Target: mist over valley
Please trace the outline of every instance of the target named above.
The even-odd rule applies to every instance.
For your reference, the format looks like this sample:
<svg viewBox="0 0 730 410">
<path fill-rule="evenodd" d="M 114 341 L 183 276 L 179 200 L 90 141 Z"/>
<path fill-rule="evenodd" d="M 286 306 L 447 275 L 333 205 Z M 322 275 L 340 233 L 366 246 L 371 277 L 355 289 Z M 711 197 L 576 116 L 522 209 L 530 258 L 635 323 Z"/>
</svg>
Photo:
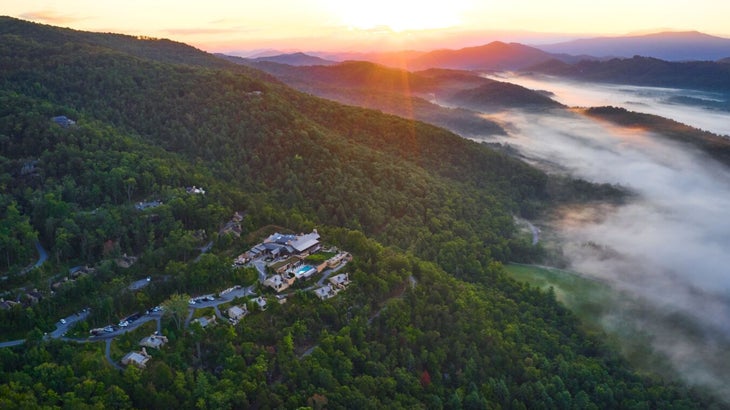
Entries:
<svg viewBox="0 0 730 410">
<path fill-rule="evenodd" d="M 690 145 L 676 142 L 651 131 L 619 126 L 587 116 L 579 109 L 535 113 L 513 110 L 484 115 L 507 129 L 508 136 L 490 136 L 476 140 L 506 144 L 517 150 L 523 159 L 551 173 L 564 174 L 594 182 L 615 184 L 626 188 L 637 195 L 623 204 L 566 205 L 542 222 L 543 229 L 554 234 L 562 261 L 568 269 L 597 280 L 624 296 L 613 301 L 617 304 L 603 307 L 597 318 L 607 331 L 622 340 L 626 354 L 655 371 L 659 368 L 637 354 L 642 343 L 667 358 L 676 373 L 686 381 L 708 387 L 728 399 L 723 383 L 730 373 L 730 361 L 725 353 L 730 346 L 730 251 L 730 222 L 726 217 L 730 204 L 730 172 L 726 166 Z M 711 99 L 711 94 L 696 91 L 599 84 L 583 84 L 546 77 L 539 78 L 507 75 L 490 78 L 512 81 L 529 88 L 549 91 L 557 101 L 570 106 L 612 105 L 661 115 L 720 133 L 730 134 L 730 113 L 690 105 L 667 102 L 667 98 L 686 95 Z"/>
</svg>

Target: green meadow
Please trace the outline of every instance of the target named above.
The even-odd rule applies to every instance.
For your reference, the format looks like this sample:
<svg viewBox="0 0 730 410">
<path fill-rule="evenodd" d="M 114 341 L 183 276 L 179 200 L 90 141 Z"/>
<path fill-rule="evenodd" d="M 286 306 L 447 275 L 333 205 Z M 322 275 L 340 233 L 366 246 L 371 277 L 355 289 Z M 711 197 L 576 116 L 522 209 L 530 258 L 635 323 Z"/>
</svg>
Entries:
<svg viewBox="0 0 730 410">
<path fill-rule="evenodd" d="M 647 304 L 627 293 L 615 289 L 602 281 L 590 278 L 576 272 L 556 268 L 512 263 L 505 266 L 507 272 L 514 279 L 548 291 L 552 288 L 557 300 L 576 314 L 586 330 L 599 336 L 618 348 L 626 359 L 641 371 L 655 375 L 669 376 L 673 379 L 677 371 L 670 367 L 666 356 L 652 348 L 654 338 L 645 329 L 646 314 L 662 321 L 660 312 L 647 312 Z"/>
</svg>

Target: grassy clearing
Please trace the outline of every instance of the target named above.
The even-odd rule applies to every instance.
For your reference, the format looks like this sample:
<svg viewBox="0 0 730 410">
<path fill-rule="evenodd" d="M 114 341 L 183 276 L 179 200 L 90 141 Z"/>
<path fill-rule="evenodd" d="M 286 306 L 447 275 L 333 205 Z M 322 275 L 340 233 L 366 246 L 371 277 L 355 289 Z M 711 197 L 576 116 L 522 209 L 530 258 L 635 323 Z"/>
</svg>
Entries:
<svg viewBox="0 0 730 410">
<path fill-rule="evenodd" d="M 516 264 L 509 264 L 504 267 L 512 278 L 546 290 L 552 287 L 558 300 L 576 314 L 587 331 L 604 335 L 605 341 L 622 352 L 623 356 L 639 370 L 652 375 L 676 379 L 677 377 L 667 357 L 652 347 L 653 336 L 643 328 L 647 320 L 661 321 L 663 316 L 660 312 L 649 309 L 647 304 L 624 292 L 615 289 L 603 282 L 586 277 L 578 273 L 555 268 Z"/>
<path fill-rule="evenodd" d="M 620 295 L 609 287 L 601 282 L 584 277 L 577 273 L 556 268 L 542 267 L 530 265 L 510 264 L 505 267 L 510 276 L 519 281 L 527 282 L 531 285 L 546 290 L 552 287 L 557 299 L 576 314 L 589 328 L 598 329 L 601 317 L 608 313 L 610 307 L 619 302 Z"/>
</svg>

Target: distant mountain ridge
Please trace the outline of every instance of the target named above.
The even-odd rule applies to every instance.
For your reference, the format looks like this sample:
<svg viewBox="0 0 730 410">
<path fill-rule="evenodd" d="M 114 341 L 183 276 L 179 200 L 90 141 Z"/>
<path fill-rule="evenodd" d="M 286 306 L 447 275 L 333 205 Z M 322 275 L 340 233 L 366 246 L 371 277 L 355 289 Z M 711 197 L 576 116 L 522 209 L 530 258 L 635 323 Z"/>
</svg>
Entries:
<svg viewBox="0 0 730 410">
<path fill-rule="evenodd" d="M 474 86 L 492 81 L 469 72 L 459 72 L 447 70 L 431 70 L 414 73 L 365 61 L 350 61 L 328 66 L 294 66 L 264 61 L 259 62 L 233 57 L 227 57 L 232 61 L 265 71 L 288 85 L 301 91 L 346 104 L 375 109 L 388 113 L 408 118 L 412 118 L 456 131 L 464 135 L 471 135 L 476 133 L 497 134 L 505 134 L 504 130 L 497 124 L 480 116 L 470 110 L 441 107 L 430 100 L 452 88 L 457 89 Z"/>
<path fill-rule="evenodd" d="M 499 41 L 494 41 L 484 45 L 454 49 L 441 49 L 424 52 L 420 51 L 407 50 L 391 52 L 357 53 L 309 53 L 329 60 L 344 61 L 354 60 L 361 61 L 367 61 L 391 67 L 404 68 L 414 71 L 435 68 L 462 70 L 481 70 L 498 71 L 519 69 L 555 58 L 569 62 L 575 62 L 592 56 L 572 56 L 561 54 L 551 54 L 530 46 L 518 43 L 507 43 Z"/>
<path fill-rule="evenodd" d="M 536 48 L 517 43 L 507 43 L 495 41 L 485 45 L 454 50 L 447 49 L 433 51 L 407 61 L 409 69 L 444 68 L 470 70 L 514 70 L 537 64 L 557 57 Z"/>
<path fill-rule="evenodd" d="M 337 62 L 325 59 L 300 52 L 293 53 L 288 53 L 270 56 L 251 58 L 248 59 L 255 62 L 270 62 L 295 66 L 304 66 L 327 65 L 337 64 Z M 217 56 L 229 59 L 225 54 L 217 54 Z"/>
<path fill-rule="evenodd" d="M 604 37 L 588 38 L 553 44 L 536 46 L 539 49 L 549 53 L 562 53 L 574 55 L 585 54 L 600 57 L 632 57 L 636 55 L 658 58 L 669 61 L 713 61 L 730 56 L 730 39 L 713 36 L 695 31 L 685 32 L 663 32 L 644 35 L 632 36 Z"/>
<path fill-rule="evenodd" d="M 666 61 L 654 58 L 636 56 L 628 59 L 617 58 L 604 61 L 584 61 L 574 64 L 570 64 L 557 60 L 553 60 L 530 67 L 527 71 L 545 74 L 562 76 L 581 80 L 636 85 L 693 89 L 719 92 L 730 93 L 730 65 L 718 62 L 707 61 L 677 62 Z"/>
<path fill-rule="evenodd" d="M 562 106 L 543 94 L 514 84 L 488 79 L 470 71 L 434 68 L 414 72 L 363 61 L 350 61 L 328 66 L 293 66 L 267 62 L 258 62 L 232 57 L 231 61 L 246 64 L 271 74 L 281 81 L 302 91 L 347 104 L 376 109 L 393 114 L 413 118 L 450 129 L 463 135 L 484 134 L 505 134 L 499 125 L 476 114 L 472 109 L 495 111 L 512 108 L 529 109 L 557 108 Z M 465 108 L 456 109 L 439 106 L 433 101 L 442 101 Z"/>
</svg>

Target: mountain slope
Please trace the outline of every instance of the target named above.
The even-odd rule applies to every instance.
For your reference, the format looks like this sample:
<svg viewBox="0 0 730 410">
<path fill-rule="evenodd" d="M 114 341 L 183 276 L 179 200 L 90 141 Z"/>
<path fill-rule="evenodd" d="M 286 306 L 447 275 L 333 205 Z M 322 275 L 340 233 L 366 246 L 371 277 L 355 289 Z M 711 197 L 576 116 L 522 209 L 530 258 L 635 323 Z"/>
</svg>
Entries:
<svg viewBox="0 0 730 410">
<path fill-rule="evenodd" d="M 672 61 L 707 60 L 713 61 L 730 55 L 730 39 L 712 36 L 694 31 L 689 32 L 665 32 L 636 36 L 602 37 L 575 40 L 567 42 L 548 45 L 536 46 L 540 49 L 550 53 L 563 53 L 576 55 L 585 54 L 601 57 L 632 57 L 636 55 Z"/>
<path fill-rule="evenodd" d="M 208 162 L 218 176 L 237 181 L 239 187 L 257 192 L 263 189 L 307 215 L 316 216 L 325 222 L 362 228 L 365 232 L 405 248 L 421 248 L 431 254 L 438 250 L 425 247 L 427 236 L 414 241 L 413 228 L 423 223 L 428 214 L 446 206 L 438 203 L 443 196 L 474 197 L 474 203 L 496 199 L 514 209 L 531 206 L 526 196 L 543 196 L 544 176 L 521 163 L 431 126 L 369 111 L 345 107 L 301 94 L 289 88 L 242 74 L 237 70 L 203 70 L 185 65 L 171 65 L 137 59 L 108 48 L 70 43 L 59 46 L 54 42 L 36 43 L 9 35 L 3 36 L 0 79 L 5 89 L 65 105 L 96 119 L 105 121 L 123 130 L 139 135 L 169 151 L 182 153 L 192 160 Z M 476 240 L 470 248 L 498 242 L 494 255 L 507 250 L 501 246 L 511 239 L 491 237 L 488 241 Z M 338 191 L 325 184 L 308 185 L 303 181 L 328 181 L 344 184 Z M 508 232 L 511 228 L 506 225 L 498 229 Z M 438 211 L 445 218 L 451 212 Z M 510 192 L 509 198 L 497 192 Z M 306 165 L 296 158 L 307 158 Z M 524 177 L 526 184 L 516 183 Z"/>
<path fill-rule="evenodd" d="M 467 86 L 487 81 L 473 74 L 463 74 L 469 79 L 453 80 L 381 66 L 373 63 L 352 61 L 330 66 L 316 66 L 300 67 L 271 63 L 251 63 L 235 58 L 231 60 L 263 70 L 290 86 L 302 91 L 346 104 L 375 109 L 406 118 L 412 118 L 456 131 L 464 135 L 504 134 L 504 130 L 497 124 L 467 110 L 447 108 L 435 104 L 427 100 L 440 97 L 442 93 L 450 93 L 452 87 Z"/>
<path fill-rule="evenodd" d="M 447 68 L 452 69 L 475 70 L 511 70 L 520 69 L 546 61 L 555 57 L 541 50 L 517 43 L 505 43 L 496 41 L 485 45 L 454 50 L 441 50 L 433 51 L 409 60 L 408 65 L 409 69 Z"/>
</svg>

